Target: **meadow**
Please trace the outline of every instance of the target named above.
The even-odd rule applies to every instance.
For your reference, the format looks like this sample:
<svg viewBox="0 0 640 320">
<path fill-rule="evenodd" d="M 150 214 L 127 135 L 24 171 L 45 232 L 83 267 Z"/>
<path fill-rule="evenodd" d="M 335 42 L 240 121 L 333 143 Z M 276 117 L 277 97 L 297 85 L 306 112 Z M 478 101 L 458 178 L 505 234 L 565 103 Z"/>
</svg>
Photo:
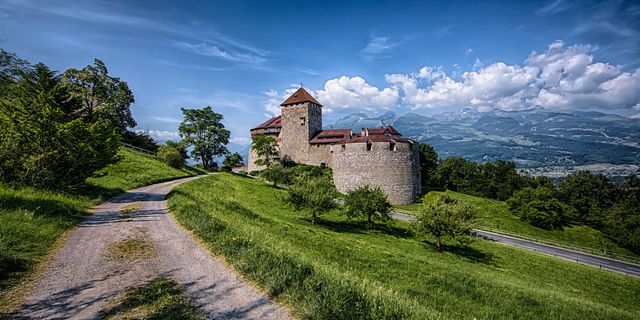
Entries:
<svg viewBox="0 0 640 320">
<path fill-rule="evenodd" d="M 119 150 L 120 160 L 96 173 L 93 177 L 88 179 L 86 184 L 75 189 L 59 191 L 44 190 L 27 187 L 0 186 L 0 258 L 0 304 L 4 307 L 12 304 L 5 300 L 10 298 L 9 289 L 13 288 L 40 264 L 48 259 L 51 252 L 64 241 L 64 236 L 86 217 L 88 208 L 126 190 L 161 181 L 194 175 L 202 171 L 191 168 L 181 170 L 170 167 L 160 162 L 153 157 L 124 149 Z"/>
<path fill-rule="evenodd" d="M 430 191 L 423 197 L 422 201 L 409 205 L 394 205 L 396 211 L 415 215 L 419 213 L 423 202 L 432 202 L 444 194 L 468 204 L 475 209 L 482 218 L 482 224 L 481 229 L 523 237 L 541 242 L 553 244 L 591 253 L 603 255 L 609 255 L 616 258 L 622 258 L 618 255 L 627 256 L 635 261 L 640 261 L 640 255 L 620 246 L 610 239 L 600 231 L 585 225 L 569 225 L 559 229 L 548 230 L 533 226 L 521 220 L 510 212 L 507 204 L 502 201 L 477 197 L 452 191 Z"/>
<path fill-rule="evenodd" d="M 177 187 L 170 195 L 168 201 L 177 220 L 203 242 L 214 254 L 222 256 L 240 273 L 280 301 L 288 305 L 301 318 L 354 319 L 376 318 L 447 319 L 471 318 L 484 319 L 632 319 L 640 317 L 640 279 L 587 266 L 479 239 L 468 247 L 462 247 L 453 242 L 445 242 L 443 253 L 434 251 L 432 238 L 416 235 L 408 222 L 394 221 L 367 230 L 362 221 L 351 221 L 337 211 L 320 216 L 321 223 L 312 225 L 308 214 L 295 211 L 281 202 L 287 191 L 266 184 L 262 181 L 229 174 L 220 174 L 193 181 Z"/>
</svg>

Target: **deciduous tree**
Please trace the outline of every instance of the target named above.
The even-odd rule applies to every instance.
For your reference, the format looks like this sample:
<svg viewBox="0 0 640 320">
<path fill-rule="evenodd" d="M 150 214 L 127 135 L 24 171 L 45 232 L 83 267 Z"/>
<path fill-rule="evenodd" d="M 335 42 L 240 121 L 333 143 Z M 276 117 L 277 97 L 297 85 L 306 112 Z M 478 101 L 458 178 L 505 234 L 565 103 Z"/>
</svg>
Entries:
<svg viewBox="0 0 640 320">
<path fill-rule="evenodd" d="M 214 112 L 210 106 L 200 109 L 190 109 L 182 108 L 184 119 L 179 128 L 180 135 L 185 143 L 193 147 L 192 157 L 200 159 L 204 168 L 211 170 L 215 157 L 224 155 L 228 153 L 226 146 L 229 141 L 230 133 L 221 122 L 224 117 L 220 114 Z"/>
<path fill-rule="evenodd" d="M 336 199 L 340 194 L 335 188 L 331 179 L 329 176 L 311 176 L 307 174 L 303 174 L 296 178 L 294 183 L 288 191 L 288 197 L 283 200 L 291 205 L 297 210 L 303 210 L 311 213 L 313 224 L 317 223 L 318 216 L 324 213 L 334 209 L 338 206 Z"/>
<path fill-rule="evenodd" d="M 522 220 L 528 222 L 532 225 L 546 229 L 557 229 L 561 228 L 563 224 L 567 223 L 570 218 L 573 214 L 572 208 L 562 203 L 554 197 L 553 190 L 546 187 L 542 187 L 534 188 L 528 187 L 518 191 L 510 198 L 507 201 L 511 212 Z"/>
<path fill-rule="evenodd" d="M 449 238 L 454 239 L 464 244 L 471 239 L 470 234 L 471 230 L 479 225 L 480 221 L 474 209 L 467 205 L 445 195 L 438 198 L 436 201 L 424 204 L 419 214 L 415 223 L 416 229 L 419 233 L 429 234 L 435 237 L 435 247 L 437 251 L 441 250 L 442 238 Z"/>
<path fill-rule="evenodd" d="M 365 185 L 358 188 L 347 193 L 344 200 L 345 212 L 349 218 L 362 217 L 367 219 L 367 227 L 370 228 L 374 226 L 374 220 L 387 221 L 391 218 L 390 213 L 391 209 L 391 205 L 388 201 L 386 196 L 380 187 L 371 188 L 369 185 Z"/>
<path fill-rule="evenodd" d="M 277 143 L 274 137 L 266 135 L 257 135 L 252 137 L 252 144 L 251 149 L 255 151 L 258 159 L 253 162 L 259 166 L 270 167 L 273 163 L 273 159 L 277 156 L 277 152 L 276 147 Z"/>
</svg>

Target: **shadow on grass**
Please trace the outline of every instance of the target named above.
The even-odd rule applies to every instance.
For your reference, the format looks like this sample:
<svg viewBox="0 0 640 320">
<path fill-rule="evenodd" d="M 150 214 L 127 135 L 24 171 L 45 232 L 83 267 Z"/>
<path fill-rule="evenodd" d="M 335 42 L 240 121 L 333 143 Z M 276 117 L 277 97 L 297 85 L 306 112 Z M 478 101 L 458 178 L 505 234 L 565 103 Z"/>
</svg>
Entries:
<svg viewBox="0 0 640 320">
<path fill-rule="evenodd" d="M 367 228 L 365 221 L 341 221 L 325 220 L 320 217 L 317 225 L 328 229 L 335 232 L 363 234 L 367 233 L 372 234 L 385 234 L 400 238 L 409 238 L 414 236 L 414 233 L 410 230 L 388 224 L 376 223 L 371 228 Z M 311 224 L 311 219 L 307 217 L 301 219 Z"/>
<path fill-rule="evenodd" d="M 455 245 L 442 243 L 441 248 L 442 252 L 447 252 L 453 254 L 471 261 L 485 264 L 494 265 L 493 255 L 489 253 L 486 253 L 474 248 L 469 246 L 459 245 Z M 435 250 L 435 242 L 430 240 L 423 240 L 422 242 L 428 248 L 426 249 Z"/>
<path fill-rule="evenodd" d="M 21 209 L 33 212 L 35 216 L 54 216 L 67 218 L 75 221 L 79 221 L 86 215 L 83 208 L 68 202 L 54 199 L 42 198 L 27 196 L 23 196 L 19 194 L 2 194 L 0 197 L 0 210 L 6 210 L 11 211 Z"/>
</svg>

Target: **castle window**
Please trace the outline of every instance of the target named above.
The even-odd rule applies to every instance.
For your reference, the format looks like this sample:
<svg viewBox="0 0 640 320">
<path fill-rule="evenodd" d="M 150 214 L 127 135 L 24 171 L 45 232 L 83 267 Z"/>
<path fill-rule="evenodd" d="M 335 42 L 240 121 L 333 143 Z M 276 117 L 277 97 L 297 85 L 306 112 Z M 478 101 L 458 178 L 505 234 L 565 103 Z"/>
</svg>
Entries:
<svg viewBox="0 0 640 320">
<path fill-rule="evenodd" d="M 300 123 L 301 125 L 305 125 L 306 121 L 306 118 L 304 117 L 300 117 Z"/>
<path fill-rule="evenodd" d="M 396 143 L 391 142 L 390 145 L 390 151 L 396 151 Z"/>
<path fill-rule="evenodd" d="M 368 142 L 366 145 L 366 151 L 371 151 L 372 149 L 372 143 Z"/>
</svg>

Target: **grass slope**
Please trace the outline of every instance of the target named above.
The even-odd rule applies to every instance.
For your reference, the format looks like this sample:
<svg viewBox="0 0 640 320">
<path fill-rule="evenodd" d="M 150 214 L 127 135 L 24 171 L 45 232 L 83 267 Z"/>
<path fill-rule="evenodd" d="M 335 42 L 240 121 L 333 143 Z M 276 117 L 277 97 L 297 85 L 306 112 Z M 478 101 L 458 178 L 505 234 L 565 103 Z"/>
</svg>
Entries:
<svg viewBox="0 0 640 320">
<path fill-rule="evenodd" d="M 85 187 L 71 192 L 64 193 L 27 188 L 13 188 L 0 185 L 0 247 L 0 293 L 1 305 L 5 306 L 6 290 L 15 285 L 39 263 L 54 246 L 63 233 L 71 229 L 85 217 L 87 208 L 101 201 L 125 190 L 165 180 L 194 175 L 196 171 L 174 169 L 149 156 L 122 149 L 119 153 L 121 160 L 97 173 L 95 177 L 89 178 Z"/>
<path fill-rule="evenodd" d="M 599 231 L 588 226 L 580 225 L 567 226 L 560 230 L 546 230 L 531 225 L 521 220 L 510 212 L 506 203 L 501 201 L 477 197 L 451 191 L 432 191 L 423 197 L 423 202 L 431 202 L 436 200 L 440 196 L 444 194 L 463 201 L 476 208 L 483 217 L 483 226 L 490 230 L 493 229 L 512 234 L 516 234 L 552 242 L 559 242 L 583 247 L 593 249 L 593 253 L 598 253 L 603 254 L 609 252 L 626 255 L 634 257 L 640 257 L 633 252 L 616 244 Z M 408 205 L 398 205 L 394 206 L 400 211 L 407 212 L 414 214 L 419 213 L 422 203 Z"/>
<path fill-rule="evenodd" d="M 332 213 L 321 216 L 321 225 L 311 225 L 309 216 L 282 205 L 280 199 L 286 191 L 274 188 L 258 180 L 223 174 L 200 179 L 180 186 L 169 195 L 169 202 L 178 221 L 193 232 L 216 254 L 223 255 L 238 271 L 257 283 L 271 294 L 291 306 L 301 318 L 354 319 L 376 318 L 449 319 L 599 319 L 606 318 L 631 319 L 640 317 L 640 279 L 598 269 L 487 241 L 479 240 L 466 249 L 445 242 L 445 251 L 439 254 L 432 249 L 434 239 L 415 236 L 406 222 L 396 221 L 367 231 L 361 222 L 348 221 L 344 216 Z"/>
</svg>

